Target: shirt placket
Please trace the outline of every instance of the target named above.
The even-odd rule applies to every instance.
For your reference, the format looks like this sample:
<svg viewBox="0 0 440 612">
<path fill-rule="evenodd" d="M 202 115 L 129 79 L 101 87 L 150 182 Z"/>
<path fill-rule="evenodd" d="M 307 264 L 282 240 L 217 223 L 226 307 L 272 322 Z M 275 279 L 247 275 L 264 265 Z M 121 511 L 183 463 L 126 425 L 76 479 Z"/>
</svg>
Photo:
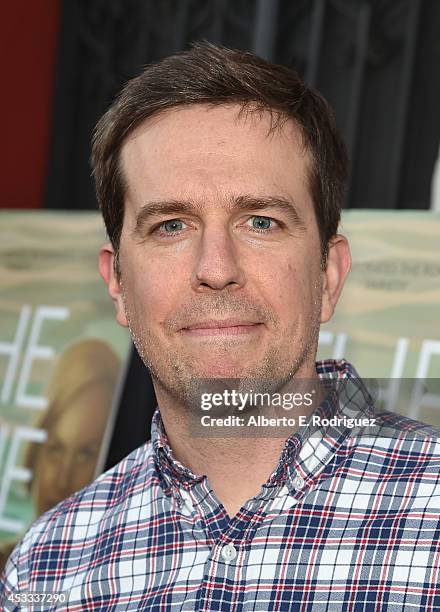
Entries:
<svg viewBox="0 0 440 612">
<path fill-rule="evenodd" d="M 286 495 L 287 491 L 285 487 L 280 486 L 267 489 L 262 488 L 262 493 L 249 501 L 235 517 L 230 518 L 210 487 L 206 478 L 201 482 L 185 491 L 179 490 L 186 506 L 194 509 L 195 519 L 201 521 L 208 536 L 211 547 L 205 566 L 204 578 L 198 594 L 198 605 L 197 610 L 206 611 L 223 609 L 234 610 L 241 609 L 243 594 L 242 590 L 233 586 L 242 583 L 251 545 L 260 523 L 264 520 L 264 516 L 267 509 L 278 495 Z M 221 600 L 223 607 L 218 607 Z"/>
</svg>

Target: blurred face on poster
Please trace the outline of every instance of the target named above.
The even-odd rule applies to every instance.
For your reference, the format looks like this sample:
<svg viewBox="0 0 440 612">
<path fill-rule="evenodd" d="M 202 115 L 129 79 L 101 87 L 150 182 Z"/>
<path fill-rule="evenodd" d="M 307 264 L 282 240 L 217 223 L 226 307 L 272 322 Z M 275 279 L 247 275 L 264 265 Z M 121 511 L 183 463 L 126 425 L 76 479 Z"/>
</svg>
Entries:
<svg viewBox="0 0 440 612">
<path fill-rule="evenodd" d="M 33 471 L 32 490 L 36 514 L 40 515 L 93 480 L 103 436 L 111 408 L 113 395 L 120 366 L 119 361 L 110 348 L 103 342 L 96 340 L 86 340 L 70 348 L 62 355 L 49 385 L 47 394 L 49 405 L 39 425 L 47 433 L 47 440 L 42 444 L 31 444 L 25 463 Z"/>
<path fill-rule="evenodd" d="M 112 390 L 107 386 L 96 383 L 81 391 L 76 395 L 47 432 L 47 441 L 38 449 L 32 488 L 36 512 L 40 515 L 89 483 L 93 480 L 99 452 L 112 400 Z"/>
</svg>

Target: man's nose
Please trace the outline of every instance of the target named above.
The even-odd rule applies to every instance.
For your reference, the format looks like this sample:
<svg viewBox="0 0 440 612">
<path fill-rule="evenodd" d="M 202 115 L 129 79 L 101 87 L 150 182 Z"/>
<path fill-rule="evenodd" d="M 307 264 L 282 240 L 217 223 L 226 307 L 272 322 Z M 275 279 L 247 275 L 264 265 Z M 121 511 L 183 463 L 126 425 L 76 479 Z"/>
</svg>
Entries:
<svg viewBox="0 0 440 612">
<path fill-rule="evenodd" d="M 209 227 L 205 227 L 198 248 L 197 257 L 193 279 L 194 290 L 201 291 L 208 289 L 221 290 L 229 286 L 236 289 L 243 286 L 245 282 L 245 275 L 241 265 L 237 242 L 231 234 L 231 230 L 219 221 Z"/>
</svg>

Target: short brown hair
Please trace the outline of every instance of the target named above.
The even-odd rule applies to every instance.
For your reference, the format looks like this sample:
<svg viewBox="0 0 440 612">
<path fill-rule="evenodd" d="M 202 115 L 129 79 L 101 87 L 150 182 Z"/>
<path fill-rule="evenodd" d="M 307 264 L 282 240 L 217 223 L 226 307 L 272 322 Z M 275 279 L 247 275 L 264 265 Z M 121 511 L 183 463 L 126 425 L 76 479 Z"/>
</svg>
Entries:
<svg viewBox="0 0 440 612">
<path fill-rule="evenodd" d="M 137 77 L 129 81 L 97 125 L 94 133 L 91 159 L 98 203 L 101 209 L 109 238 L 118 256 L 124 213 L 124 184 L 119 158 L 124 139 L 143 121 L 168 109 L 182 105 L 201 104 L 217 105 L 240 104 L 243 109 L 271 112 L 273 126 L 291 118 L 299 127 L 312 161 L 309 180 L 320 235 L 322 256 L 325 263 L 329 239 L 337 233 L 347 173 L 347 158 L 345 145 L 337 129 L 333 112 L 319 92 L 306 86 L 297 73 L 290 69 L 264 60 L 249 52 L 233 50 L 203 41 L 192 44 L 191 48 L 149 66 Z"/>
</svg>

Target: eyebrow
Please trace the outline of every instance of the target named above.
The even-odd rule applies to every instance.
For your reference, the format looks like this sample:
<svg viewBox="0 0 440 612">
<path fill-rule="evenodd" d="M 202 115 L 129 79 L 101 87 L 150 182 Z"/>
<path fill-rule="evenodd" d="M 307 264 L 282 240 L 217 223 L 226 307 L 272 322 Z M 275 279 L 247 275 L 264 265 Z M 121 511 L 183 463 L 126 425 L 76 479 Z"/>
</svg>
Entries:
<svg viewBox="0 0 440 612">
<path fill-rule="evenodd" d="M 259 196 L 242 195 L 234 197 L 230 200 L 226 210 L 231 211 L 262 211 L 273 210 L 284 213 L 297 228 L 304 230 L 306 227 L 294 203 L 290 200 L 282 196 Z M 136 222 L 133 234 L 138 234 L 144 225 L 156 217 L 186 213 L 199 213 L 203 210 L 201 206 L 189 200 L 168 200 L 166 201 L 154 201 L 144 204 L 139 211 L 136 217 Z"/>
</svg>

